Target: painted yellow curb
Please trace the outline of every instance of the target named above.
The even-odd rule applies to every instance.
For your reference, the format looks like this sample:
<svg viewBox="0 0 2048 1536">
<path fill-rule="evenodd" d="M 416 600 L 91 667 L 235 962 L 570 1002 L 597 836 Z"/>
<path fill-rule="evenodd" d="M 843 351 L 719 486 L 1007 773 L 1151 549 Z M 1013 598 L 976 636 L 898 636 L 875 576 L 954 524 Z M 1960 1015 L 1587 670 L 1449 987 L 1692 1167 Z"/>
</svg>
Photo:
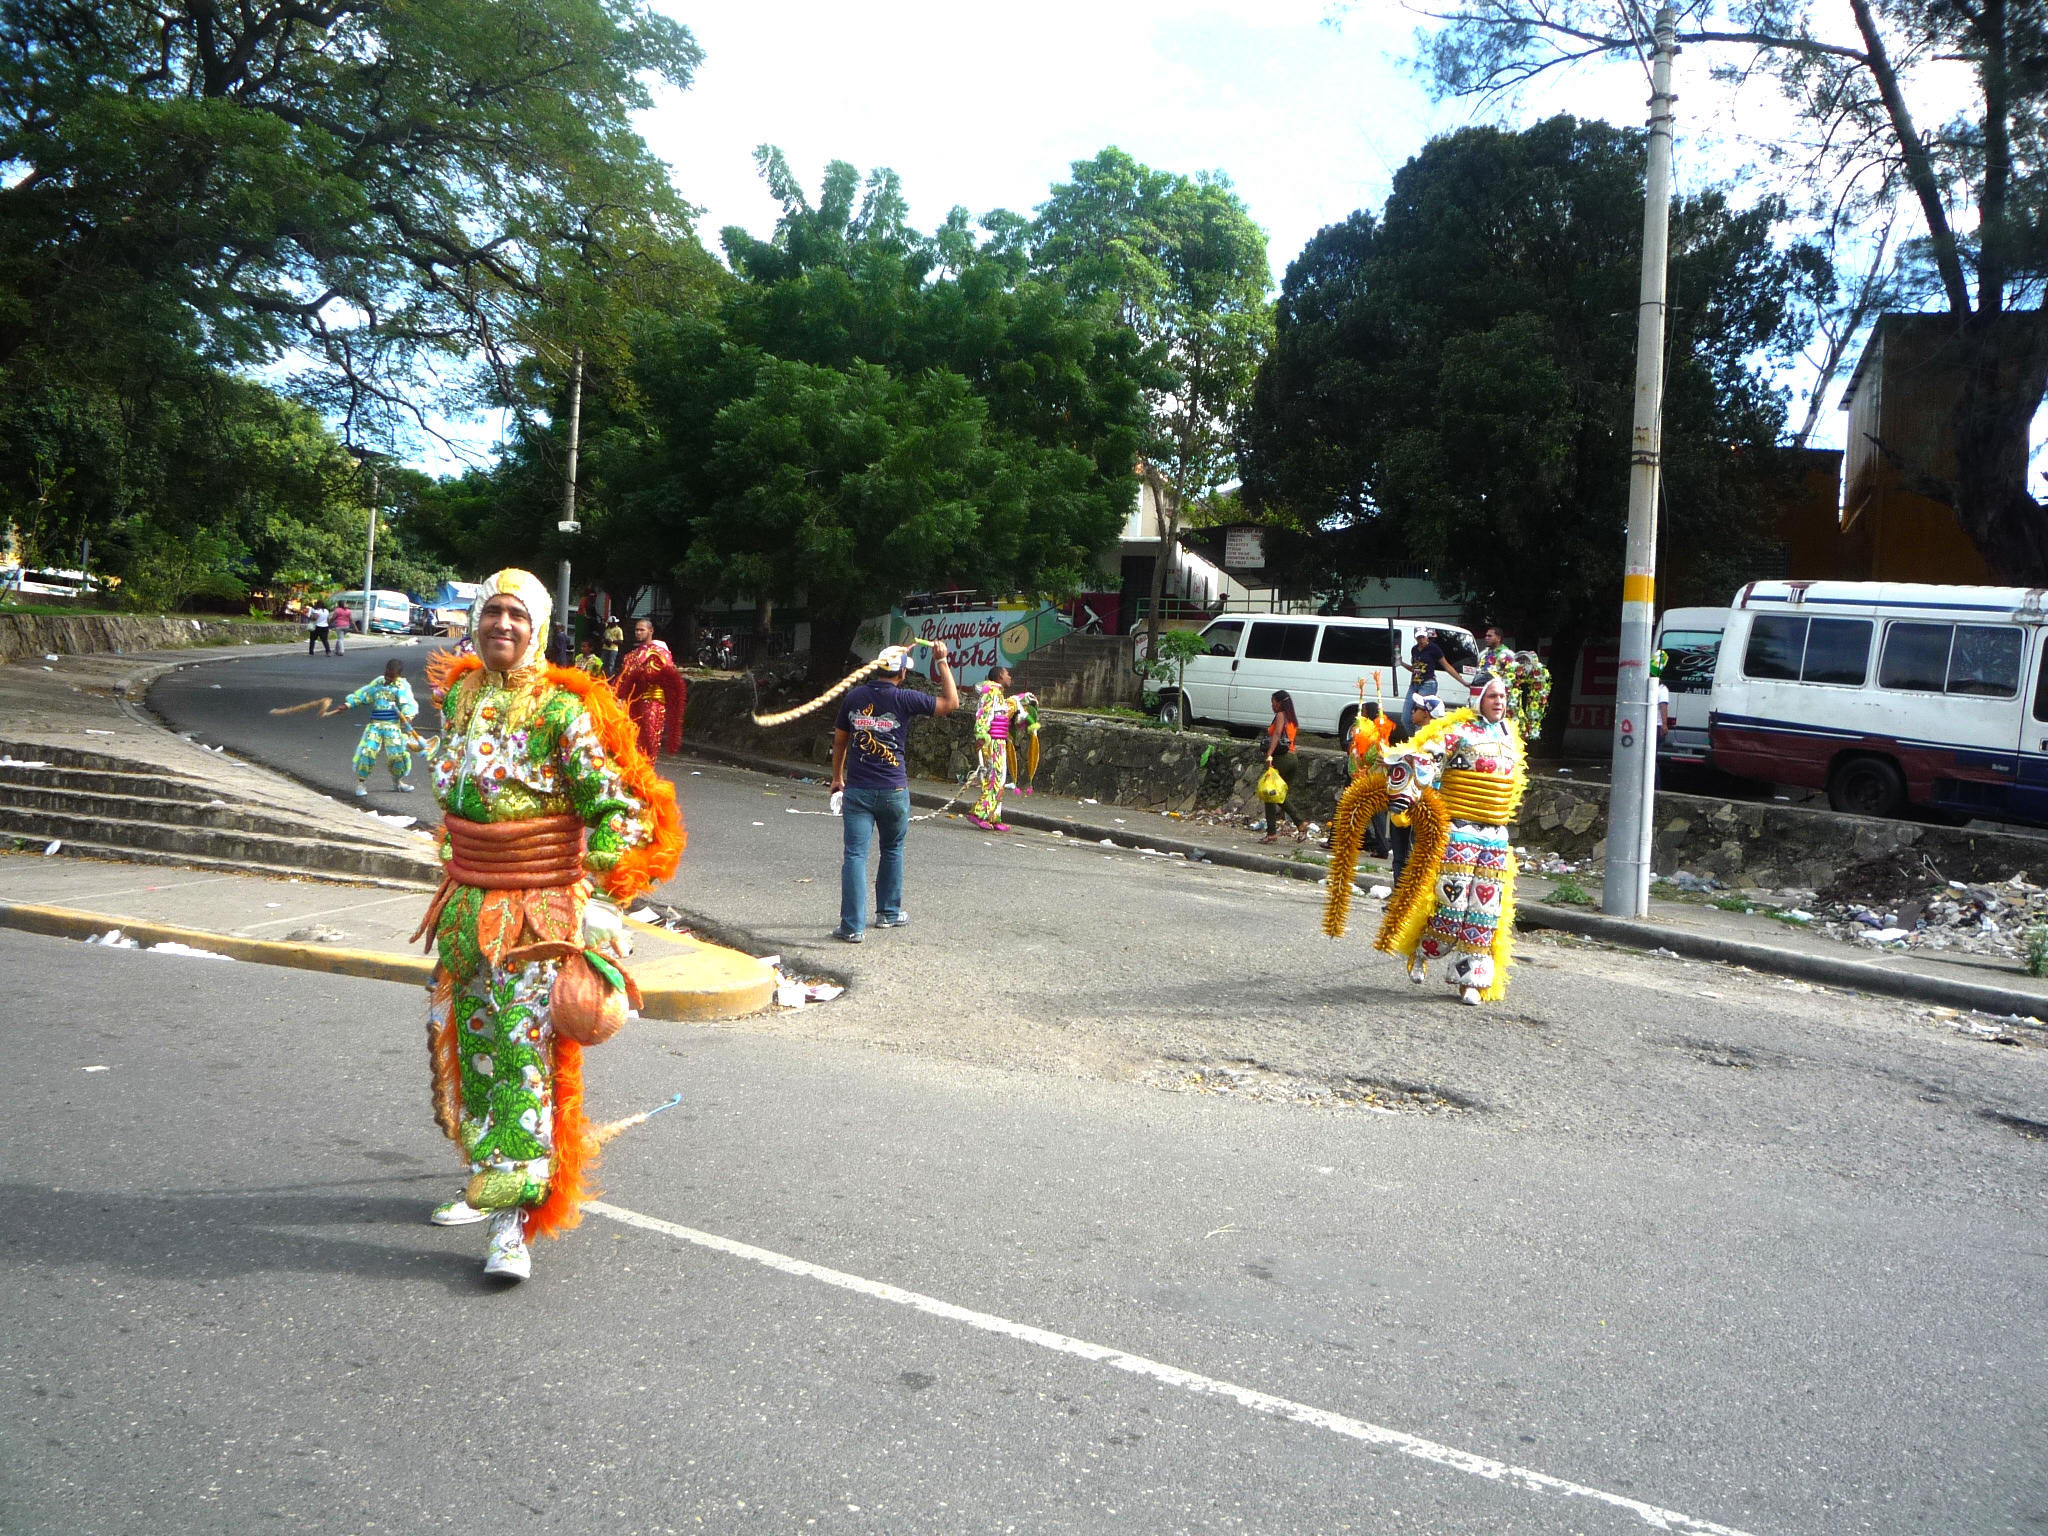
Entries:
<svg viewBox="0 0 2048 1536">
<path fill-rule="evenodd" d="M 424 986 L 430 984 L 434 963 L 427 956 L 248 938 L 57 906 L 0 901 L 0 926 L 53 936 L 83 938 L 115 927 L 141 944 L 175 942 L 242 961 Z M 767 1006 L 776 985 L 772 970 L 758 959 L 696 939 L 634 924 L 670 952 L 637 959 L 631 968 L 643 994 L 642 1017 L 673 1021 L 706 1021 L 739 1016 Z"/>
</svg>

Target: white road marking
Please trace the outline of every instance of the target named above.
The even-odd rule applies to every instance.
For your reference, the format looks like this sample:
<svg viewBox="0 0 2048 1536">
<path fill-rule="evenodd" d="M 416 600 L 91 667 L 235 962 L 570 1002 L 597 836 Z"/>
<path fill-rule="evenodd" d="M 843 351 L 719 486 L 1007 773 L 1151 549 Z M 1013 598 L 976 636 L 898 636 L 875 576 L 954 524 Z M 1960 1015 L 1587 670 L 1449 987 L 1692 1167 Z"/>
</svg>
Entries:
<svg viewBox="0 0 2048 1536">
<path fill-rule="evenodd" d="M 152 885 L 126 887 L 109 890 L 90 890 L 82 892 L 58 890 L 52 894 L 71 901 L 90 900 L 132 894 L 145 894 L 186 888 L 225 881 L 250 878 L 238 875 L 228 875 L 181 881 L 165 882 Z"/>
<path fill-rule="evenodd" d="M 1041 1328 L 992 1315 L 599 1201 L 588 1201 L 582 1207 L 587 1212 L 797 1276 L 1124 1371 L 1199 1395 L 1223 1397 L 1255 1412 L 1289 1420 L 1525 1491 L 1582 1498 L 1635 1515 L 1650 1529 L 1706 1536 L 1747 1536 L 1736 1529 L 1339 1414 Z"/>
<path fill-rule="evenodd" d="M 362 910 L 401 901 L 418 901 L 419 893 L 402 893 L 397 895 L 306 912 L 247 925 L 231 931 L 236 934 L 249 934 L 260 928 L 286 923 L 305 922 L 315 918 Z"/>
</svg>

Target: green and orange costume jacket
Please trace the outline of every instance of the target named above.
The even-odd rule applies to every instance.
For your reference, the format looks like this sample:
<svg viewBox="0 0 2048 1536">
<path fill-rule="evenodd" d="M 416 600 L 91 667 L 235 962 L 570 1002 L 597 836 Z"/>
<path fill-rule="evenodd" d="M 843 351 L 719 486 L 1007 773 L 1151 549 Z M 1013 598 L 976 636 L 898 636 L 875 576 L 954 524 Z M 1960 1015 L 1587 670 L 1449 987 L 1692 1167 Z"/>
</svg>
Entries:
<svg viewBox="0 0 2048 1536">
<path fill-rule="evenodd" d="M 463 1147 L 463 1081 L 456 1001 L 482 974 L 492 979 L 547 961 L 583 963 L 583 906 L 599 890 L 621 906 L 674 873 L 686 836 L 672 785 L 661 779 L 640 749 L 636 728 L 601 679 L 573 669 L 531 663 L 506 674 L 487 673 L 479 656 L 440 653 L 429 660 L 428 675 L 443 700 L 444 730 L 433 763 L 435 790 L 445 816 L 438 844 L 445 875 L 420 930 L 437 953 L 430 1031 L 435 1117 L 445 1134 Z M 598 1143 L 582 1109 L 582 1046 L 556 1029 L 550 1043 L 553 1086 L 552 1156 L 546 1196 L 531 1211 L 529 1231 L 553 1235 L 577 1225 Z M 597 972 L 629 987 L 611 958 L 588 952 L 587 961 Z"/>
</svg>

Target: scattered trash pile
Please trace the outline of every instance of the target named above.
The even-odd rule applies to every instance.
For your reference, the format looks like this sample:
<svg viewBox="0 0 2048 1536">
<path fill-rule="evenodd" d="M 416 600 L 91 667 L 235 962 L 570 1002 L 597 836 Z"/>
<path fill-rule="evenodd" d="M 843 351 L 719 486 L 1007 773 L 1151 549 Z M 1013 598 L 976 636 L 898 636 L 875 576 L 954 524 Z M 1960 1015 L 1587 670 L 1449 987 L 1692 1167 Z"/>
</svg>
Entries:
<svg viewBox="0 0 2048 1536">
<path fill-rule="evenodd" d="M 1515 851 L 1520 872 L 1551 876 L 1580 874 L 1590 861 L 1572 860 L 1548 851 L 1532 852 L 1525 848 L 1517 847 Z"/>
<path fill-rule="evenodd" d="M 84 943 L 120 949 L 140 950 L 154 954 L 179 955 L 225 961 L 231 961 L 233 957 L 185 945 L 175 941 L 165 941 L 145 946 L 116 928 L 85 938 Z"/>
<path fill-rule="evenodd" d="M 2030 936 L 2030 931 L 2048 925 L 2048 888 L 2029 882 L 2024 872 L 1990 885 L 1947 880 L 1927 855 L 1910 850 L 1898 850 L 1852 867 L 1814 896 L 1813 925 L 1832 936 L 1875 945 L 1948 950 L 2013 959 L 2026 959 L 2030 945 L 2039 946 L 2048 932 Z"/>
<path fill-rule="evenodd" d="M 844 986 L 827 980 L 787 975 L 782 968 L 782 956 L 778 954 L 758 957 L 775 972 L 776 982 L 775 1002 L 778 1007 L 792 1009 L 829 1001 L 843 994 Z M 659 927 L 666 931 L 688 936 L 692 933 L 685 914 L 679 908 L 644 900 L 625 915 L 631 920 Z"/>
</svg>

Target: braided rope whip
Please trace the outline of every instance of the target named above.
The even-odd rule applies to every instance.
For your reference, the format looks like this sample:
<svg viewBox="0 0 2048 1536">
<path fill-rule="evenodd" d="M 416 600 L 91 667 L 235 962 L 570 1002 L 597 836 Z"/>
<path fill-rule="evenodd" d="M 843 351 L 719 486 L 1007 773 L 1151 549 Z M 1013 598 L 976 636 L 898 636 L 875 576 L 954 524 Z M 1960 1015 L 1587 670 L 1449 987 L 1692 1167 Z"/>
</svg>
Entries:
<svg viewBox="0 0 2048 1536">
<path fill-rule="evenodd" d="M 885 658 L 879 657 L 859 668 L 815 698 L 794 708 L 763 716 L 756 710 L 751 716 L 753 723 L 760 727 L 773 727 L 799 718 L 837 699 L 854 686 L 883 669 Z M 905 645 L 931 646 L 934 642 L 913 637 Z M 755 696 L 758 702 L 759 679 L 750 674 Z"/>
</svg>

